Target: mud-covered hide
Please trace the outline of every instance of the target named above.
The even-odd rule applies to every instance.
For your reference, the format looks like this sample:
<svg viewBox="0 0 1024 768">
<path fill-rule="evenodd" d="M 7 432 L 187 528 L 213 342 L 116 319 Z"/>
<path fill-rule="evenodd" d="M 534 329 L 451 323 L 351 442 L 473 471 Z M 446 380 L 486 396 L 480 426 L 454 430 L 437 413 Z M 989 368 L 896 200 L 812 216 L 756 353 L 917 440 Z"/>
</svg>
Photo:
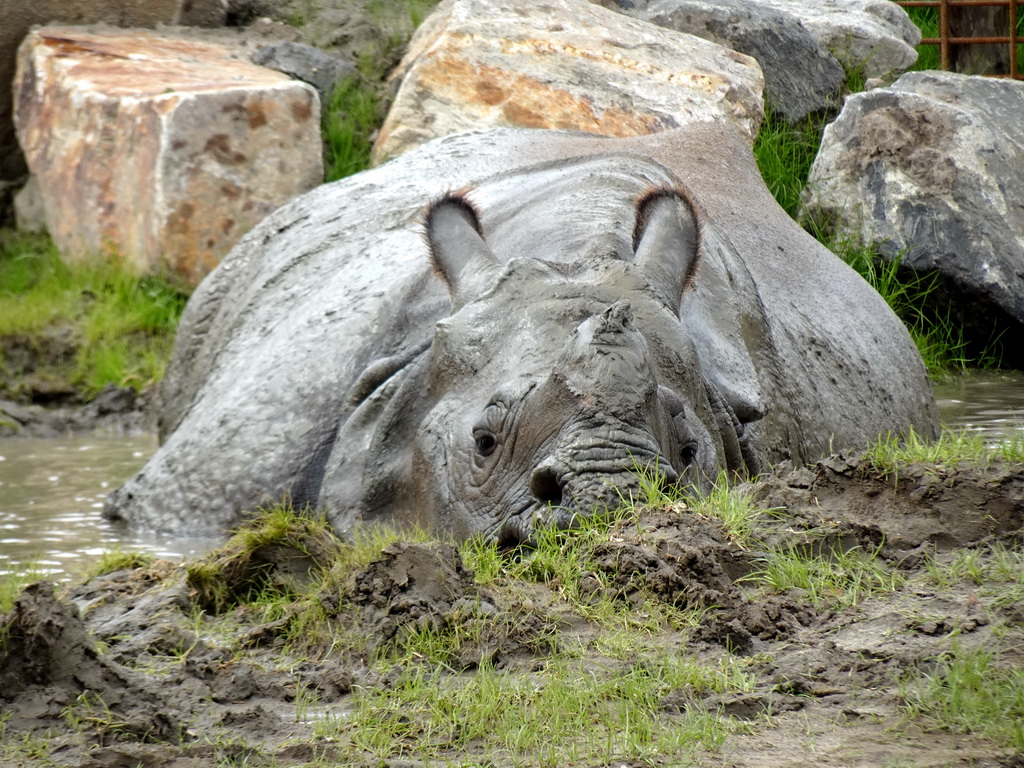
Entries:
<svg viewBox="0 0 1024 768">
<path fill-rule="evenodd" d="M 143 469 L 110 497 L 106 513 L 137 525 L 182 532 L 223 530 L 258 505 L 284 498 L 325 505 L 342 532 L 359 521 L 386 519 L 441 525 L 465 535 L 473 529 L 452 525 L 417 483 L 439 457 L 411 454 L 434 396 L 424 375 L 437 322 L 452 313 L 447 287 L 430 270 L 422 219 L 426 204 L 451 190 L 467 190 L 486 240 L 497 259 L 537 258 L 552 262 L 630 257 L 638 196 L 655 187 L 685 186 L 704 213 L 703 246 L 695 281 L 683 296 L 675 338 L 695 355 L 688 365 L 735 417 L 763 461 L 811 460 L 842 446 L 859 447 L 886 430 L 934 431 L 935 411 L 922 363 L 904 327 L 866 283 L 789 219 L 763 186 L 747 143 L 727 127 L 708 124 L 633 139 L 607 139 L 566 132 L 507 130 L 472 132 L 436 140 L 377 169 L 319 188 L 274 213 L 249 234 L 199 288 L 187 307 L 162 392 L 161 447 Z M 525 350 L 503 348 L 503 338 L 491 338 L 487 348 L 512 362 Z M 485 406 L 487 400 L 467 404 L 467 420 Z M 468 388 L 475 371 L 465 370 Z"/>
</svg>

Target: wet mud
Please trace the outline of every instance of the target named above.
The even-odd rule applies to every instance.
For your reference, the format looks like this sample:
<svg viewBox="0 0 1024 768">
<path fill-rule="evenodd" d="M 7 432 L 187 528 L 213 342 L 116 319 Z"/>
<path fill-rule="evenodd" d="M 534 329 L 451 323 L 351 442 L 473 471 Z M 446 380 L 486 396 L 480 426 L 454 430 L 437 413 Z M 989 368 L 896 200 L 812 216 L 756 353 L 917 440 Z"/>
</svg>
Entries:
<svg viewBox="0 0 1024 768">
<path fill-rule="evenodd" d="M 391 687 L 403 665 L 462 682 L 484 663 L 506 675 L 531 676 L 567 639 L 577 643 L 600 665 L 599 628 L 565 597 L 556 579 L 482 585 L 452 543 L 408 540 L 386 544 L 367 561 L 323 575 L 345 546 L 311 536 L 247 552 L 222 551 L 208 558 L 222 582 L 215 598 L 194 569 L 161 560 L 146 568 L 116 571 L 60 592 L 46 581 L 25 588 L 1 623 L 0 696 L 6 759 L 13 765 L 37 765 L 14 745 L 45 734 L 48 765 L 183 768 L 216 765 L 427 765 L 416 757 L 378 758 L 338 739 L 319 736 L 305 701 L 344 722 L 360 693 Z M 952 648 L 1000 648 L 1002 664 L 1024 665 L 1024 609 L 966 578 L 939 585 L 926 579 L 927 570 L 996 545 L 1018 553 L 1024 543 L 1024 467 L 1005 465 L 914 465 L 886 478 L 851 457 L 834 456 L 810 468 L 778 468 L 772 475 L 743 488 L 764 512 L 755 543 L 730 536 L 721 522 L 677 506 L 642 512 L 590 549 L 578 586 L 582 605 L 613 601 L 639 613 L 658 603 L 701 615 L 698 627 L 662 627 L 657 642 L 696 659 L 744 658 L 755 682 L 750 691 L 706 693 L 686 687 L 663 694 L 659 707 L 667 719 L 696 707 L 751 725 L 693 760 L 709 766 L 1024 766 L 1024 752 L 977 734 L 952 732 L 907 712 L 899 680 L 931 669 Z M 846 606 L 793 589 L 777 590 L 755 585 L 769 549 L 784 545 L 812 557 L 857 550 L 900 576 L 892 588 Z M 460 638 L 442 665 L 409 656 L 388 670 L 373 661 L 420 632 Z M 429 764 L 517 765 L 513 758 L 440 752 Z M 280 610 L 271 613 L 252 598 L 255 593 L 278 595 Z M 628 765 L 674 765 L 674 759 L 651 757 Z M 314 599 L 298 597 L 311 582 L 320 585 Z"/>
</svg>

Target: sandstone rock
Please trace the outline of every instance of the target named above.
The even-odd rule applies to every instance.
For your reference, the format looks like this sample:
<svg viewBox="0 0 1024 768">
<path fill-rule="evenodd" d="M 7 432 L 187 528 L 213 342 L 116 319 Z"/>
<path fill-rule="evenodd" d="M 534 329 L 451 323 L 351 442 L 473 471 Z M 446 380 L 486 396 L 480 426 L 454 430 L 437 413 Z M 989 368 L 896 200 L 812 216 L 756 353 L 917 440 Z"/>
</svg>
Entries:
<svg viewBox="0 0 1024 768">
<path fill-rule="evenodd" d="M 291 41 L 282 41 L 261 47 L 250 58 L 255 64 L 279 71 L 309 84 L 317 90 L 322 103 L 326 103 L 334 87 L 339 81 L 355 72 L 355 65 L 311 46 Z"/>
<path fill-rule="evenodd" d="M 764 73 L 766 100 L 781 117 L 794 122 L 837 101 L 844 78 L 843 67 L 794 15 L 753 0 L 653 0 L 635 5 L 632 11 L 624 9 L 626 13 L 660 26 L 695 35 L 756 58 Z"/>
<path fill-rule="evenodd" d="M 992 323 L 1012 330 L 1004 339 L 1019 338 L 1024 318 L 1024 152 L 1021 118 L 1024 112 L 1024 83 L 937 72 L 921 72 L 904 74 L 894 85 L 851 96 L 838 119 L 827 128 L 804 195 L 808 215 L 868 243 L 880 242 L 883 252 L 920 272 L 939 271 L 945 278 L 947 291 L 960 303 L 964 322 L 986 335 Z M 1018 345 L 1003 344 L 1008 353 Z"/>
<path fill-rule="evenodd" d="M 753 141 L 761 122 L 763 77 L 754 60 L 704 40 L 646 24 L 580 0 L 555 0 L 527 8 L 510 0 L 445 0 L 420 28 L 395 76 L 402 79 L 399 91 L 373 151 L 377 163 L 400 154 L 428 140 L 472 128 L 499 126 L 572 129 L 612 136 L 644 135 L 695 122 L 732 121 Z"/>
<path fill-rule="evenodd" d="M 14 75 L 17 48 L 31 26 L 53 22 L 68 24 L 83 24 L 104 22 L 125 27 L 153 27 L 159 24 L 176 24 L 200 26 L 221 26 L 225 21 L 228 8 L 227 0 L 151 0 L 128 2 L 124 0 L 1 0 L 0 5 L 0 189 L 7 182 L 20 181 L 26 174 L 24 159 L 15 136 L 11 108 L 11 85 Z M 6 203 L 0 196 L 0 221 L 4 216 Z"/>
<path fill-rule="evenodd" d="M 50 232 L 67 258 L 113 249 L 139 270 L 171 269 L 193 283 L 202 278 L 245 232 L 276 207 L 320 182 L 322 173 L 318 99 L 312 87 L 233 57 L 224 47 L 136 31 L 48 27 L 32 31 L 21 48 L 16 86 L 16 125 L 28 162 L 39 181 Z"/>
<path fill-rule="evenodd" d="M 865 77 L 879 77 L 906 71 L 917 59 L 916 46 L 922 37 L 920 31 L 900 6 L 887 0 L 759 0 L 766 4 L 796 17 L 840 62 L 848 72 L 858 72 Z"/>
</svg>

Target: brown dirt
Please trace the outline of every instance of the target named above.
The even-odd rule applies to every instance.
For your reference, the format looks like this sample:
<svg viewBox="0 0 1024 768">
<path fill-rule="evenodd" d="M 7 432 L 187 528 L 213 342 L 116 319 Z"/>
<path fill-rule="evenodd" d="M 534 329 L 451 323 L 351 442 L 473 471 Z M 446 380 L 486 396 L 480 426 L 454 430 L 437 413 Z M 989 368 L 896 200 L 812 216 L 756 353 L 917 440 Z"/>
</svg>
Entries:
<svg viewBox="0 0 1024 768">
<path fill-rule="evenodd" d="M 903 586 L 846 608 L 814 601 L 797 589 L 782 595 L 755 589 L 745 577 L 758 570 L 763 552 L 731 541 L 719 523 L 677 508 L 647 512 L 592 551 L 593 571 L 581 575 L 583 597 L 620 599 L 642 611 L 645 599 L 705 611 L 703 624 L 694 631 L 664 629 L 657 642 L 706 661 L 734 653 L 748 659 L 757 684 L 752 692 L 699 695 L 688 689 L 670 692 L 660 704 L 666 718 L 698 704 L 751 724 L 715 751 L 697 753 L 696 764 L 711 766 L 1022 766 L 1024 755 L 975 735 L 942 731 L 927 719 L 906 717 L 895 681 L 953 648 L 999 648 L 1006 664 L 1024 663 L 1024 611 L 966 580 L 941 589 L 925 579 L 925 555 L 949 563 L 958 553 L 998 542 L 1020 551 L 1024 529 L 1024 468 L 1007 466 L 909 467 L 895 481 L 870 472 L 857 461 L 837 455 L 809 469 L 782 468 L 748 489 L 771 514 L 763 542 L 786 541 L 812 554 L 860 546 L 907 577 Z M 310 605 L 296 602 L 276 617 L 245 603 L 215 616 L 200 610 L 199 592 L 188 584 L 183 567 L 167 562 L 101 576 L 56 598 L 52 584 L 27 588 L 0 626 L 7 626 L 6 652 L 0 656 L 0 704 L 7 717 L 0 757 L 12 765 L 196 768 L 215 765 L 298 766 L 320 758 L 320 764 L 422 766 L 417 760 L 379 760 L 336 741 L 313 737 L 314 722 L 300 712 L 301 691 L 313 691 L 323 709 L 343 718 L 352 712 L 354 691 L 389 687 L 393 676 L 368 662 L 371 653 L 392 647 L 417 628 L 463 631 L 465 639 L 444 666 L 427 670 L 459 680 L 486 658 L 505 674 L 530 676 L 562 639 L 582 640 L 596 664 L 604 663 L 591 643 L 599 630 L 562 599 L 559 584 L 515 583 L 513 590 L 478 585 L 453 546 L 443 543 L 398 542 L 336 584 L 326 580 L 316 602 L 338 632 L 331 647 L 310 635 L 302 656 L 284 646 L 296 616 Z M 12 745 L 46 732 L 50 763 L 37 763 Z M 295 573 L 294 557 L 280 550 L 261 556 L 263 567 Z M 457 764 L 465 755 L 441 752 L 431 765 Z M 478 763 L 504 768 L 509 759 L 477 755 Z M 228 581 L 246 584 L 255 571 L 240 568 Z"/>
</svg>

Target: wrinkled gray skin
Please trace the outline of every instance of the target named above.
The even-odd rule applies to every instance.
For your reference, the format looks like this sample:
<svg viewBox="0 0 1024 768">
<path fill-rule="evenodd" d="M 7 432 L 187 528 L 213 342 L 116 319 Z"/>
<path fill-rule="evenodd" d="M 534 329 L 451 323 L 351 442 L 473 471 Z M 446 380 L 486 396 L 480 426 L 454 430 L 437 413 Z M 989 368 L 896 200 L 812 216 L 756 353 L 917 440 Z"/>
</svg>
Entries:
<svg viewBox="0 0 1024 768">
<path fill-rule="evenodd" d="M 186 311 L 162 392 L 161 447 L 142 471 L 111 496 L 105 513 L 137 525 L 187 533 L 222 531 L 258 505 L 286 498 L 323 507 L 341 534 L 372 520 L 426 524 L 460 537 L 483 534 L 510 545 L 526 540 L 538 523 L 572 524 L 573 516 L 605 508 L 637 489 L 637 469 L 704 486 L 720 470 L 754 473 L 763 462 L 812 460 L 834 448 L 862 446 L 882 432 L 913 427 L 926 436 L 935 430 L 935 410 L 921 360 L 900 322 L 861 279 L 792 223 L 763 187 L 746 143 L 726 126 L 703 125 L 635 139 L 605 139 L 573 133 L 509 130 L 474 132 L 437 140 L 379 168 L 313 191 L 264 220 L 198 289 Z"/>
</svg>

